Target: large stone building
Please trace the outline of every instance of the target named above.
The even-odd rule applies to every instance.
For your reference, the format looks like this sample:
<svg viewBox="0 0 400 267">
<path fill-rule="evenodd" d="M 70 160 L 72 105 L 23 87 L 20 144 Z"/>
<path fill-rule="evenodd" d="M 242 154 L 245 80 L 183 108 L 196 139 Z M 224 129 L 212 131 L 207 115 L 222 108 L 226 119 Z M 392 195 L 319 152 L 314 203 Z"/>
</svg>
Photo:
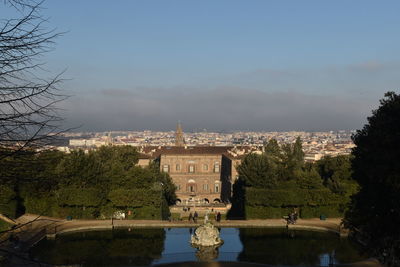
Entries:
<svg viewBox="0 0 400 267">
<path fill-rule="evenodd" d="M 175 146 L 165 147 L 143 147 L 138 149 L 141 154 L 139 161 L 139 165 L 144 166 L 148 165 L 151 161 L 157 161 L 161 171 L 169 174 L 177 188 L 177 204 L 192 205 L 219 203 L 228 203 L 232 192 L 232 186 L 238 176 L 236 168 L 245 154 L 252 153 L 260 153 L 261 149 L 257 147 L 229 146 L 220 147 L 218 146 L 186 146 L 184 141 L 182 129 L 180 124 L 177 125 L 176 138 Z"/>
<path fill-rule="evenodd" d="M 196 203 L 227 202 L 229 199 L 232 180 L 232 165 L 231 161 L 225 154 L 227 148 L 215 147 L 189 147 L 185 148 L 177 147 L 170 147 L 162 150 L 160 154 L 160 167 L 163 172 L 168 172 L 177 187 L 176 195 L 177 193 L 178 202 L 191 203 Z"/>
<path fill-rule="evenodd" d="M 241 158 L 247 153 L 260 151 L 255 147 L 242 147 L 226 146 L 222 147 L 200 146 L 193 147 L 187 146 L 182 147 L 174 146 L 169 147 L 144 147 L 140 149 L 141 157 L 138 164 L 142 166 L 148 165 L 150 161 L 157 161 L 162 172 L 168 173 L 177 187 L 176 193 L 178 200 L 178 204 L 192 205 L 218 203 L 228 203 L 231 195 L 232 185 L 237 178 L 236 166 L 240 163 Z"/>
</svg>

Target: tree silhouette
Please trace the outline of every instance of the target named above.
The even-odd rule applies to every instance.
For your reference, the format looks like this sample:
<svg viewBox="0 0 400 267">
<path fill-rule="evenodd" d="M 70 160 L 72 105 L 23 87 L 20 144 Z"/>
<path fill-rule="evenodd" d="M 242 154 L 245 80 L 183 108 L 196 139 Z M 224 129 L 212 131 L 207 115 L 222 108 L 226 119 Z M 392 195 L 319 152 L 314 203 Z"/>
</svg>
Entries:
<svg viewBox="0 0 400 267">
<path fill-rule="evenodd" d="M 354 159 L 352 160 L 353 176 L 360 185 L 360 192 L 353 197 L 350 210 L 347 214 L 345 222 L 347 226 L 363 240 L 374 255 L 389 266 L 400 266 L 400 215 L 399 211 L 400 203 L 400 165 L 398 161 L 400 157 L 400 95 L 388 91 L 380 102 L 380 107 L 372 112 L 372 116 L 368 118 L 368 123 L 352 137 L 356 146 L 353 150 Z"/>
<path fill-rule="evenodd" d="M 59 74 L 52 77 L 45 77 L 49 74 L 44 68 L 45 64 L 41 61 L 41 57 L 52 49 L 55 40 L 60 34 L 52 30 L 47 30 L 45 26 L 47 21 L 41 14 L 41 3 L 33 0 L 5 0 L 2 8 L 7 8 L 17 17 L 0 20 L 0 147 L 2 151 L 0 158 L 6 157 L 19 151 L 29 148 L 36 148 L 48 144 L 54 139 L 59 129 L 61 118 L 55 105 L 66 97 L 59 92 L 58 86 L 62 80 Z"/>
</svg>

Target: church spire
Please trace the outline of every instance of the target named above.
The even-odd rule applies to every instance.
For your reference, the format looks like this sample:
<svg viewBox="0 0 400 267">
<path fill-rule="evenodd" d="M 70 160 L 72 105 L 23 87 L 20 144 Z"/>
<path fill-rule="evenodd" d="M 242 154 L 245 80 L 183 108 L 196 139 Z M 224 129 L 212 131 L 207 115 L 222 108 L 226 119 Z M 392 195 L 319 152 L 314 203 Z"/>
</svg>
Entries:
<svg viewBox="0 0 400 267">
<path fill-rule="evenodd" d="M 179 147 L 180 147 L 184 146 L 185 142 L 184 140 L 183 133 L 180 121 L 179 121 L 177 125 L 175 136 L 175 145 Z"/>
<path fill-rule="evenodd" d="M 113 139 L 111 133 L 112 132 L 109 132 L 106 139 L 106 145 L 113 145 Z"/>
</svg>

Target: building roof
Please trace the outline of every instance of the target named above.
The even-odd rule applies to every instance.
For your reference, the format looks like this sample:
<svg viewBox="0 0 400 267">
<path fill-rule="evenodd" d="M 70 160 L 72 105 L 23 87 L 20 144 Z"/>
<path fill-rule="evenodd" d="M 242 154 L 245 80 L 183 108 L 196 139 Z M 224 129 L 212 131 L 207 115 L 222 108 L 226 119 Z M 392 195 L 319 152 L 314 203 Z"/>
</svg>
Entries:
<svg viewBox="0 0 400 267">
<path fill-rule="evenodd" d="M 162 155 L 224 155 L 227 157 L 234 159 L 238 159 L 249 153 L 261 150 L 257 147 L 243 146 L 184 146 L 186 147 L 170 146 L 159 147 L 153 146 L 148 146 L 146 147 L 139 148 L 140 154 L 140 158 L 149 158 L 147 157 L 156 158 Z"/>
</svg>

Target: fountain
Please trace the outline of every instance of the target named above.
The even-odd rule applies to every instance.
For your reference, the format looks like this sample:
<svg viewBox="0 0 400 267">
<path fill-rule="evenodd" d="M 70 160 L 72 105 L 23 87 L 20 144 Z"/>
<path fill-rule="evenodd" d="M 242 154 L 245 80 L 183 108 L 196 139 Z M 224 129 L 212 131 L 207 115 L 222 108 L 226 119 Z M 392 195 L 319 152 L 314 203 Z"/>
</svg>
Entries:
<svg viewBox="0 0 400 267">
<path fill-rule="evenodd" d="M 194 235 L 191 236 L 191 238 L 190 242 L 193 247 L 197 247 L 201 246 L 205 247 L 212 246 L 219 246 L 223 244 L 223 240 L 219 237 L 219 231 L 212 223 L 208 222 L 206 222 L 206 223 L 200 226 L 195 230 Z"/>
<path fill-rule="evenodd" d="M 222 245 L 224 241 L 220 237 L 219 231 L 213 224 L 209 222 L 205 218 L 205 223 L 197 228 L 191 238 L 190 242 L 193 247 L 197 248 L 196 257 L 201 261 L 211 261 L 218 257 L 218 247 Z"/>
</svg>

